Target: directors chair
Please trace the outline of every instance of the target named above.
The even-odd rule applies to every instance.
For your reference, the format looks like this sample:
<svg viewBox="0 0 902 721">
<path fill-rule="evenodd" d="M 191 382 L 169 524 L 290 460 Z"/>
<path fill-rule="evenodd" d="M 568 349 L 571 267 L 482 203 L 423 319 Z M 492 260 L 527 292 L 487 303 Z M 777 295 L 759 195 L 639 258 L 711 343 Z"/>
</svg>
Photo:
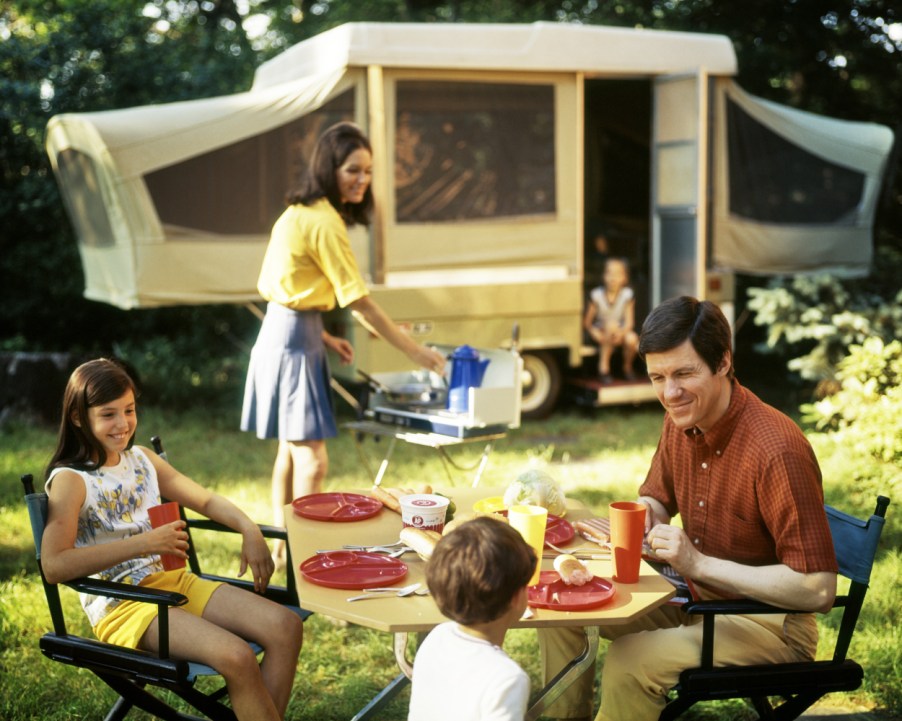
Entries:
<svg viewBox="0 0 902 721">
<path fill-rule="evenodd" d="M 41 544 L 48 511 L 48 495 L 44 492 L 35 492 L 32 474 L 21 476 L 35 545 L 37 561 L 53 627 L 42 636 L 39 644 L 43 654 L 51 660 L 90 670 L 119 695 L 105 717 L 105 721 L 122 721 L 134 706 L 164 721 L 196 721 L 202 717 L 217 721 L 235 721 L 235 714 L 223 701 L 227 694 L 224 682 L 209 693 L 194 687 L 199 677 L 220 675 L 206 664 L 173 659 L 169 655 L 168 609 L 185 604 L 186 597 L 178 593 L 85 577 L 62 584 L 76 591 L 125 600 L 156 604 L 158 608 L 160 654 L 114 645 L 72 634 L 68 630 L 58 585 L 46 582 L 41 565 Z M 311 614 L 300 608 L 293 577 L 286 587 L 270 586 L 265 596 L 292 609 L 304 620 Z M 189 544 L 189 568 L 199 575 L 253 590 L 252 582 L 201 573 L 193 542 Z M 147 687 L 154 687 L 172 692 L 202 715 L 179 711 L 161 695 L 153 693 Z M 206 519 L 189 519 L 192 528 L 232 531 Z M 286 539 L 286 529 L 260 525 L 264 537 Z M 263 649 L 251 642 L 251 647 L 259 654 Z M 291 559 L 287 567 L 291 574 Z"/>
<path fill-rule="evenodd" d="M 875 513 L 863 521 L 826 505 L 826 509 L 840 574 L 850 580 L 848 594 L 836 596 L 833 607 L 843 609 L 832 659 L 802 662 L 741 666 L 714 666 L 714 632 L 716 615 L 727 614 L 799 613 L 750 600 L 724 601 L 691 601 L 683 605 L 683 610 L 691 614 L 701 614 L 703 619 L 703 640 L 701 666 L 682 671 L 678 684 L 672 691 L 675 695 L 659 716 L 659 721 L 668 721 L 677 717 L 697 702 L 721 699 L 740 698 L 750 699 L 761 720 L 793 720 L 828 692 L 857 690 L 863 679 L 863 669 L 858 663 L 846 656 L 863 603 L 890 499 L 878 495 Z"/>
</svg>

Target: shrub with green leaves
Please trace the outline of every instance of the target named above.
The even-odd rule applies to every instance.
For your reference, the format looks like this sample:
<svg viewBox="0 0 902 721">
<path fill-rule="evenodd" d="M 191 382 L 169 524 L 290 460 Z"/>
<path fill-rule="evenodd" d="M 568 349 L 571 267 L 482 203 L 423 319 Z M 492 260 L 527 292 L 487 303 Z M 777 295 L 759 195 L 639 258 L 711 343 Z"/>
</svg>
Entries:
<svg viewBox="0 0 902 721">
<path fill-rule="evenodd" d="M 767 341 L 758 349 L 764 352 L 798 353 L 787 365 L 807 380 L 820 382 L 827 393 L 835 390 L 836 369 L 852 345 L 860 345 L 870 338 L 876 337 L 888 342 L 897 337 L 902 337 L 902 290 L 897 290 L 894 297 L 884 297 L 870 290 L 866 281 L 842 281 L 831 275 L 821 274 L 772 279 L 766 288 L 749 288 L 748 308 L 755 313 L 754 324 L 768 327 Z"/>
<path fill-rule="evenodd" d="M 838 365 L 836 376 L 840 390 L 816 402 L 802 406 L 803 420 L 813 423 L 819 430 L 832 432 L 856 451 L 885 463 L 898 464 L 902 459 L 902 364 L 902 344 L 897 339 L 885 344 L 881 338 L 874 337 L 866 340 L 860 345 L 851 346 L 850 352 Z"/>
</svg>

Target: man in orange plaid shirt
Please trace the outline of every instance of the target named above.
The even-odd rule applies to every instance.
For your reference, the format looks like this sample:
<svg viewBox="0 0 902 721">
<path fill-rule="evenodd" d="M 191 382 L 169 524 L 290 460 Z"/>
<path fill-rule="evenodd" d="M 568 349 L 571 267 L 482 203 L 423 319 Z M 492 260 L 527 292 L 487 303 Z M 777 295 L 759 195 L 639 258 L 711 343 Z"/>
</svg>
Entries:
<svg viewBox="0 0 902 721">
<path fill-rule="evenodd" d="M 819 465 L 804 434 L 788 417 L 760 400 L 734 378 L 729 323 L 715 304 L 685 296 L 667 300 L 654 309 L 643 324 L 639 352 L 666 413 L 660 440 L 638 500 L 647 506 L 646 540 L 657 555 L 690 581 L 700 598 L 747 598 L 812 613 L 719 617 L 716 622 L 714 658 L 717 665 L 800 661 L 814 658 L 818 633 L 813 612 L 829 610 L 835 595 L 837 567 L 825 512 Z M 698 665 L 701 655 L 701 623 L 674 606 L 664 606 L 625 626 L 601 628 L 601 635 L 614 641 L 607 651 L 602 678 L 601 708 L 595 721 L 650 721 L 657 719 L 681 671 Z M 540 632 L 546 679 L 551 677 L 586 643 L 581 629 Z M 550 710 L 559 718 L 591 718 L 593 673 L 586 672 Z M 670 524 L 679 513 L 681 526 Z"/>
</svg>

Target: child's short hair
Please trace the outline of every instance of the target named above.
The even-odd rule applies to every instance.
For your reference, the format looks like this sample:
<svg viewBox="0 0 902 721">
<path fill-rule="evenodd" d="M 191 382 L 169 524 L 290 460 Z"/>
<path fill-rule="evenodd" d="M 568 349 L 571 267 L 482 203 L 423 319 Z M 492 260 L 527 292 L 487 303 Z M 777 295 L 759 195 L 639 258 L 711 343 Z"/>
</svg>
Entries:
<svg viewBox="0 0 902 721">
<path fill-rule="evenodd" d="M 536 554 L 517 531 L 503 521 L 485 517 L 478 517 L 460 525 L 440 540 L 426 569 L 427 584 L 441 612 L 449 618 L 463 625 L 490 622 L 502 616 L 510 606 L 516 593 L 528 583 L 535 569 Z"/>
</svg>

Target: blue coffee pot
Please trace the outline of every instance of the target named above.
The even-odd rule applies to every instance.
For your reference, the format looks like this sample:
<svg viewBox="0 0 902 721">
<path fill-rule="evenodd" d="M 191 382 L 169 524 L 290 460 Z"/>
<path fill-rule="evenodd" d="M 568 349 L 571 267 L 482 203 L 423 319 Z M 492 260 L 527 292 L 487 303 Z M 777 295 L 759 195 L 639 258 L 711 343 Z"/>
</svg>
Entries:
<svg viewBox="0 0 902 721">
<path fill-rule="evenodd" d="M 468 412 L 469 387 L 475 388 L 480 387 L 490 359 L 480 359 L 478 351 L 467 344 L 456 348 L 449 357 L 451 364 L 451 372 L 448 390 L 448 397 L 447 408 L 454 412 Z"/>
</svg>

